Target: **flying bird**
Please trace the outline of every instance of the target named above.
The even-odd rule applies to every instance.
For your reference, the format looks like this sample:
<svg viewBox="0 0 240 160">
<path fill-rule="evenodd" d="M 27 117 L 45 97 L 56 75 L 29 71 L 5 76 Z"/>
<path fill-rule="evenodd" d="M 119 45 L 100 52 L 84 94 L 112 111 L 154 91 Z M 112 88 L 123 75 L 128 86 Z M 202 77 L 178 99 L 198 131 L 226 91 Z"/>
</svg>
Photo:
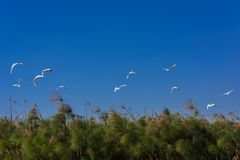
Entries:
<svg viewBox="0 0 240 160">
<path fill-rule="evenodd" d="M 19 62 L 12 64 L 10 72 L 10 74 L 13 74 L 14 68 L 19 65 L 23 65 L 23 63 L 22 62 Z"/>
<path fill-rule="evenodd" d="M 59 85 L 61 86 L 57 87 L 56 91 L 59 91 L 61 89 L 68 89 L 63 85 Z"/>
<path fill-rule="evenodd" d="M 207 106 L 207 110 L 211 109 L 209 108 L 213 108 L 217 107 L 216 104 L 212 103 L 213 104 L 208 104 Z"/>
<path fill-rule="evenodd" d="M 21 86 L 20 82 L 21 84 L 21 79 L 19 79 L 18 82 L 19 83 L 13 84 L 13 88 L 14 87 L 20 88 Z"/>
<path fill-rule="evenodd" d="M 36 83 L 36 81 L 40 79 L 40 78 L 44 78 L 44 75 L 38 75 L 33 79 L 33 83 L 35 87 L 37 86 Z"/>
<path fill-rule="evenodd" d="M 173 65 L 169 68 L 162 68 L 164 71 L 169 72 L 173 70 L 177 65 L 175 64 Z"/>
<path fill-rule="evenodd" d="M 221 96 L 229 96 L 230 95 L 235 91 L 233 90 L 226 92 L 222 94 L 219 95 Z"/>
<path fill-rule="evenodd" d="M 118 87 L 115 87 L 114 91 L 115 93 L 121 90 L 121 88 L 126 87 L 128 86 L 126 85 L 122 85 Z"/>
<path fill-rule="evenodd" d="M 171 88 L 171 92 L 172 94 L 175 90 L 178 91 L 180 90 L 178 86 L 174 86 Z"/>
<path fill-rule="evenodd" d="M 50 68 L 46 68 L 48 69 L 43 69 L 41 72 L 41 73 L 43 77 L 45 73 L 52 73 L 52 69 Z"/>
<path fill-rule="evenodd" d="M 127 78 L 128 80 L 130 76 L 131 75 L 135 74 L 137 73 L 132 70 L 128 73 Z"/>
</svg>

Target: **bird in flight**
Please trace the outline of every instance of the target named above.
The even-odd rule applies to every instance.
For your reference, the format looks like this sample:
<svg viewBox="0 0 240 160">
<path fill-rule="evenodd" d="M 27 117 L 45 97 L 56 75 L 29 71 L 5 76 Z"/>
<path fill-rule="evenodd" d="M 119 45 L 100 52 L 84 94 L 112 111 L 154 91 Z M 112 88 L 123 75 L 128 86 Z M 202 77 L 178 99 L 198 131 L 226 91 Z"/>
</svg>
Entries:
<svg viewBox="0 0 240 160">
<path fill-rule="evenodd" d="M 61 86 L 57 87 L 56 91 L 59 91 L 61 89 L 68 89 L 63 85 L 59 85 Z"/>
<path fill-rule="evenodd" d="M 38 75 L 33 79 L 33 83 L 35 87 L 37 86 L 36 83 L 36 81 L 40 79 L 40 78 L 44 78 L 44 75 Z"/>
<path fill-rule="evenodd" d="M 179 91 L 180 90 L 178 86 L 173 86 L 171 89 L 171 93 L 173 93 L 175 91 Z"/>
<path fill-rule="evenodd" d="M 233 90 L 220 94 L 220 96 L 227 96 L 231 95 L 234 91 L 235 90 Z"/>
<path fill-rule="evenodd" d="M 20 88 L 21 86 L 20 82 L 21 84 L 21 80 L 20 78 L 16 84 L 13 84 L 13 88 L 14 87 Z"/>
<path fill-rule="evenodd" d="M 10 74 L 13 74 L 14 68 L 19 65 L 23 65 L 23 63 L 22 62 L 19 62 L 12 64 L 10 72 Z"/>
<path fill-rule="evenodd" d="M 45 73 L 52 73 L 52 69 L 48 68 L 47 69 L 43 69 L 41 72 L 41 73 L 43 77 Z"/>
<path fill-rule="evenodd" d="M 114 92 L 116 93 L 122 89 L 120 88 L 127 87 L 127 85 L 122 85 L 118 87 L 115 87 Z"/>
<path fill-rule="evenodd" d="M 136 74 L 136 71 L 135 73 L 132 69 L 127 75 L 127 79 L 129 79 L 130 75 Z"/>
<path fill-rule="evenodd" d="M 177 65 L 175 64 L 170 67 L 168 68 L 162 68 L 164 71 L 169 72 L 173 70 Z"/>
<path fill-rule="evenodd" d="M 212 103 L 213 104 L 208 104 L 207 106 L 207 110 L 209 110 L 211 108 L 217 107 L 216 104 Z"/>
</svg>

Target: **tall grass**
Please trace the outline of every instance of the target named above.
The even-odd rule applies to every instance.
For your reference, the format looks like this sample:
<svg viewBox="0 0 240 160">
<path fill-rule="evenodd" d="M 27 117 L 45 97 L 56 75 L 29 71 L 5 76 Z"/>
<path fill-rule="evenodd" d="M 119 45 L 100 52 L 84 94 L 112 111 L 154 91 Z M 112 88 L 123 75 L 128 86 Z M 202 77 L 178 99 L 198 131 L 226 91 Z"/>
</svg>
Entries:
<svg viewBox="0 0 240 160">
<path fill-rule="evenodd" d="M 215 115 L 215 120 L 210 122 L 201 116 L 193 102 L 189 101 L 186 106 L 190 114 L 188 116 L 184 116 L 178 113 L 172 113 L 167 109 L 158 114 L 149 116 L 134 116 L 130 108 L 122 106 L 128 115 L 124 115 L 114 110 L 103 112 L 98 106 L 93 112 L 90 118 L 74 114 L 71 107 L 63 102 L 61 97 L 57 96 L 52 100 L 58 104 L 59 108 L 58 112 L 53 117 L 43 119 L 36 106 L 30 111 L 25 119 L 16 119 L 12 121 L 5 117 L 0 119 L 0 159 L 7 160 L 104 160 L 184 160 L 236 160 L 240 159 L 240 126 L 239 119 L 234 113 L 230 113 L 228 118 L 222 115 Z"/>
</svg>

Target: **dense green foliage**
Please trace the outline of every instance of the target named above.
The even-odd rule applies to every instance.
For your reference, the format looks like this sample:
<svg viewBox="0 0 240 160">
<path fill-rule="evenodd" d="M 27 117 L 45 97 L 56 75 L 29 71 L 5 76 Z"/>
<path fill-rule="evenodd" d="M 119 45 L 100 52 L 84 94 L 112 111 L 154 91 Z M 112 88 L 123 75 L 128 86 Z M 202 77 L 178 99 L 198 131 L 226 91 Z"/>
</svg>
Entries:
<svg viewBox="0 0 240 160">
<path fill-rule="evenodd" d="M 161 160 L 225 160 L 240 159 L 240 124 L 237 117 L 233 113 L 227 118 L 222 115 L 215 115 L 215 120 L 210 122 L 199 115 L 194 107 L 190 107 L 191 113 L 187 116 L 183 116 L 177 113 L 171 113 L 167 108 L 161 113 L 154 116 L 127 116 L 113 110 L 106 112 L 102 112 L 98 107 L 93 113 L 92 117 L 86 118 L 73 114 L 71 107 L 61 103 L 57 114 L 48 119 L 43 119 L 34 107 L 25 120 L 17 120 L 12 121 L 6 118 L 0 119 L 0 159 L 9 160 L 90 160 L 122 160 L 126 159 L 139 160 L 152 160 L 156 159 Z M 126 111 L 130 115 L 130 109 L 123 107 Z"/>
</svg>

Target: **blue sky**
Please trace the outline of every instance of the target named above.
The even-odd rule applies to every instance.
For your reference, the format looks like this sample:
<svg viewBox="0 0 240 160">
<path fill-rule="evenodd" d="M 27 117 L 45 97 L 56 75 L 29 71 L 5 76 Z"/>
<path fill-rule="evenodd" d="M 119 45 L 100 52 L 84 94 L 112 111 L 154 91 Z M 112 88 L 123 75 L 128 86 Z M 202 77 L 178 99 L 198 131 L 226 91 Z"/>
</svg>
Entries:
<svg viewBox="0 0 240 160">
<path fill-rule="evenodd" d="M 173 0 L 169 1 L 72 1 L 44 1 L 13 1 L 1 0 L 0 5 L 0 90 L 0 115 L 9 114 L 8 107 L 8 97 L 18 100 L 18 104 L 14 106 L 14 110 L 23 113 L 29 110 L 32 104 L 37 103 L 42 113 L 46 116 L 52 115 L 56 111 L 56 107 L 49 101 L 51 95 L 59 84 L 65 84 L 69 90 L 62 93 L 67 103 L 71 103 L 76 113 L 83 113 L 84 109 L 83 104 L 89 100 L 93 106 L 99 106 L 106 110 L 113 105 L 125 104 L 131 107 L 136 111 L 143 112 L 144 108 L 150 113 L 152 109 L 160 112 L 165 105 L 173 110 L 181 111 L 186 100 L 191 99 L 195 100 L 203 114 L 209 115 L 218 112 L 224 113 L 234 111 L 239 112 L 240 96 L 240 70 L 240 53 L 240 13 L 239 9 L 240 1 L 211 1 L 207 0 L 195 1 L 186 0 L 182 1 Z M 54 74 L 39 82 L 38 88 L 34 88 L 31 79 L 45 67 L 50 67 L 54 70 Z M 18 67 L 14 75 L 9 75 L 10 65 L 17 61 L 24 61 L 24 66 Z M 177 68 L 170 74 L 163 72 L 160 68 L 170 66 L 176 62 Z M 123 83 L 129 86 L 117 94 L 113 94 L 114 87 Z M 218 94 L 231 89 L 236 89 L 235 93 L 229 97 L 219 97 Z M 217 110 L 206 112 L 206 103 L 215 103 L 219 106 Z M 23 85 L 21 89 L 12 88 L 10 85 L 22 77 Z M 136 77 L 126 81 L 126 74 L 132 69 L 138 73 Z M 172 85 L 178 85 L 182 90 L 173 95 L 169 92 Z M 23 99 L 27 100 L 28 104 L 20 104 Z"/>
</svg>

